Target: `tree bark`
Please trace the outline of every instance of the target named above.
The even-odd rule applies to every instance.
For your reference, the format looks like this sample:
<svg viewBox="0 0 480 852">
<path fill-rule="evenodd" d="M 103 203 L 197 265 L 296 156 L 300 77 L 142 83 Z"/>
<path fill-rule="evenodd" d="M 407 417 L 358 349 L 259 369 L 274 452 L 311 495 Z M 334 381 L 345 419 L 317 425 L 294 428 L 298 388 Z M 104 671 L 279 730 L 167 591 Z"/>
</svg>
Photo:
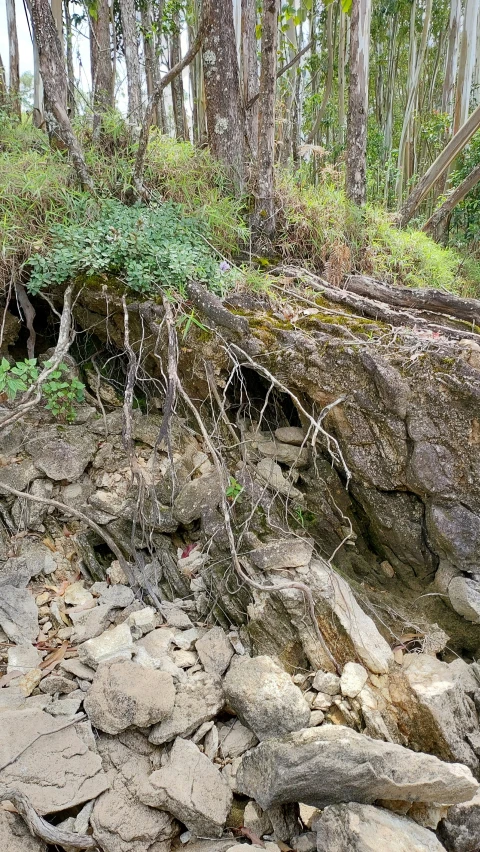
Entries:
<svg viewBox="0 0 480 852">
<path fill-rule="evenodd" d="M 457 70 L 459 41 L 461 14 L 461 0 L 451 0 L 448 36 L 448 43 L 443 86 L 441 108 L 443 113 L 447 113 L 451 118 L 453 114 L 455 81 Z"/>
<path fill-rule="evenodd" d="M 314 143 L 326 110 L 331 93 L 333 80 L 334 51 L 333 28 L 333 4 L 328 5 L 327 16 L 326 37 L 327 43 L 327 74 L 323 98 L 318 113 L 316 117 L 311 131 L 307 138 L 306 143 L 310 144 Z"/>
<path fill-rule="evenodd" d="M 119 0 L 122 23 L 124 51 L 127 74 L 128 106 L 129 122 L 135 126 L 140 126 L 142 119 L 140 69 L 138 47 L 138 39 L 136 23 L 136 16 L 134 0 Z"/>
<path fill-rule="evenodd" d="M 236 44 L 233 16 L 233 8 L 231 0 L 209 0 L 204 5 L 206 29 L 202 52 L 204 76 L 208 138 L 212 155 L 222 163 L 234 185 L 237 194 L 241 194 L 244 188 L 245 176 L 244 150 L 245 122 L 243 106 L 241 102 Z"/>
<path fill-rule="evenodd" d="M 420 180 L 402 207 L 398 215 L 398 223 L 402 228 L 410 221 L 419 205 L 438 179 L 467 144 L 480 126 L 480 104 L 472 113 L 465 123 L 453 137 Z"/>
<path fill-rule="evenodd" d="M 75 82 L 73 60 L 72 29 L 72 21 L 69 6 L 69 0 L 64 0 L 65 23 L 66 45 L 67 73 L 68 86 L 67 103 L 70 117 L 73 118 L 75 114 Z"/>
<path fill-rule="evenodd" d="M 20 88 L 19 59 L 19 55 L 15 6 L 15 0 L 6 0 L 7 26 L 8 32 L 9 54 L 9 93 L 10 109 L 12 113 L 20 119 L 21 115 Z"/>
<path fill-rule="evenodd" d="M 274 169 L 275 137 L 275 102 L 277 67 L 278 21 L 280 9 L 280 0 L 263 0 L 261 62 L 259 98 L 259 114 L 258 147 L 254 226 L 256 230 L 270 237 L 274 234 L 275 228 Z"/>
<path fill-rule="evenodd" d="M 423 228 L 424 232 L 433 234 L 434 238 L 438 238 L 441 234 L 442 225 L 452 211 L 480 181 L 480 164 L 478 164 L 461 183 L 461 184 L 454 189 L 443 203 L 433 214 L 425 224 Z"/>
<path fill-rule="evenodd" d="M 455 104 L 453 132 L 456 133 L 465 122 L 468 117 L 472 79 L 475 59 L 476 39 L 479 5 L 479 0 L 466 0 L 464 14 L 464 20 L 460 43 L 460 49 Z"/>
<path fill-rule="evenodd" d="M 345 103 L 345 72 L 346 50 L 346 16 L 344 11 L 340 9 L 339 35 L 338 54 L 338 138 L 339 144 L 343 146 L 345 139 L 346 122 Z"/>
<path fill-rule="evenodd" d="M 182 75 L 181 73 L 174 77 L 172 81 L 172 98 L 176 137 L 179 140 L 188 140 L 188 133 L 186 125 L 184 98 L 184 91 Z M 180 24 L 179 15 L 176 15 L 174 23 L 174 29 L 171 36 L 170 67 L 174 67 L 181 62 L 180 31 Z"/>
<path fill-rule="evenodd" d="M 147 95 L 150 100 L 158 82 L 157 76 L 158 72 L 158 64 L 156 58 L 156 42 L 153 27 L 153 17 L 151 0 L 145 0 L 141 5 L 141 17 L 145 66 L 145 72 L 147 88 Z M 152 124 L 158 125 L 158 108 L 156 107 L 153 112 L 152 117 Z"/>
<path fill-rule="evenodd" d="M 256 0 L 242 0 L 241 14 L 241 87 L 243 103 L 246 110 L 246 131 L 252 159 L 256 157 L 258 141 L 258 105 L 255 101 L 251 108 L 247 110 L 248 103 L 258 95 L 259 84 L 256 31 Z"/>
<path fill-rule="evenodd" d="M 350 31 L 350 71 L 349 98 L 347 126 L 346 167 L 346 196 L 359 207 L 366 203 L 366 158 L 368 99 L 369 49 L 371 13 L 371 0 L 353 0 L 352 5 Z"/>
<path fill-rule="evenodd" d="M 5 74 L 5 70 L 1 55 L 0 56 L 0 107 L 4 107 L 6 105 L 7 95 L 6 78 Z"/>
<path fill-rule="evenodd" d="M 110 10 L 108 0 L 97 0 L 95 14 L 90 13 L 90 53 L 93 97 L 94 119 L 94 130 L 100 126 L 100 116 L 108 110 L 114 108 L 114 78 L 111 54 L 110 19 Z"/>
<path fill-rule="evenodd" d="M 62 143 L 68 150 L 80 181 L 82 185 L 90 190 L 94 191 L 93 183 L 85 162 L 83 152 L 72 128 L 67 111 L 67 80 L 65 66 L 61 44 L 59 39 L 51 9 L 47 0 L 31 0 L 31 11 L 33 24 L 39 56 L 39 65 L 46 94 L 58 125 Z"/>
</svg>

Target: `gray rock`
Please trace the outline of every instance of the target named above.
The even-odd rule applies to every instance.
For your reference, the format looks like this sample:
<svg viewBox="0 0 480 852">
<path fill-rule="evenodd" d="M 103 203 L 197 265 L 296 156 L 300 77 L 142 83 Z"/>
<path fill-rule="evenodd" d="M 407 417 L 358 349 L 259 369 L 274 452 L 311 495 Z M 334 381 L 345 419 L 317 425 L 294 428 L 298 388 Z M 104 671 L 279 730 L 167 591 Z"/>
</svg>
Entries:
<svg viewBox="0 0 480 852">
<path fill-rule="evenodd" d="M 96 669 L 100 662 L 104 662 L 107 660 L 120 657 L 124 659 L 130 659 L 133 652 L 133 641 L 130 629 L 127 624 L 123 623 L 116 627 L 106 631 L 98 636 L 85 642 L 78 647 L 78 652 L 79 660 L 86 665 Z"/>
<path fill-rule="evenodd" d="M 354 698 L 361 692 L 367 681 L 368 677 L 368 673 L 363 666 L 353 662 L 348 662 L 344 667 L 340 680 L 340 687 L 343 696 Z"/>
<path fill-rule="evenodd" d="M 469 801 L 458 805 L 449 809 L 447 817 L 441 821 L 438 827 L 438 835 L 448 852 L 478 852 L 480 835 L 480 792 Z"/>
<path fill-rule="evenodd" d="M 330 672 L 325 672 L 321 670 L 316 673 L 316 674 L 312 682 L 312 687 L 319 692 L 333 696 L 340 693 L 340 678 L 336 675 Z"/>
<path fill-rule="evenodd" d="M 24 491 L 34 479 L 39 476 L 38 472 L 30 460 L 25 460 L 18 463 L 13 463 L 0 468 L 0 495 L 9 493 L 1 488 L 2 483 L 18 491 Z"/>
<path fill-rule="evenodd" d="M 175 628 L 184 629 L 192 628 L 192 623 L 187 613 L 185 613 L 182 609 L 167 602 L 163 602 L 162 605 L 161 612 L 165 619 L 168 625 Z"/>
<path fill-rule="evenodd" d="M 89 749 L 77 731 L 77 726 L 71 725 L 65 726 L 65 719 L 56 719 L 47 713 L 34 709 L 4 711 L 1 717 L 2 735 L 0 746 L 0 766 L 4 767 L 0 772 L 0 792 L 13 787 L 26 795 L 35 809 L 42 815 L 65 810 L 93 799 L 109 787 L 108 779 L 102 769 L 100 757 Z"/>
<path fill-rule="evenodd" d="M 55 481 L 66 480 L 72 482 L 79 478 L 93 458 L 96 447 L 91 435 L 74 426 L 66 427 L 52 431 L 43 437 L 38 437 L 29 443 L 28 450 L 34 460 L 35 467 L 42 472 L 50 479 Z"/>
<path fill-rule="evenodd" d="M 223 759 L 240 757 L 248 750 L 258 744 L 258 740 L 254 733 L 247 728 L 236 718 L 224 724 L 219 726 L 219 743 Z"/>
<path fill-rule="evenodd" d="M 476 580 L 462 575 L 454 577 L 448 585 L 448 595 L 451 603 L 456 612 L 463 616 L 466 620 L 476 624 L 480 623 L 480 583 Z"/>
<path fill-rule="evenodd" d="M 169 839 L 175 832 L 173 820 L 169 814 L 149 807 L 140 802 L 132 796 L 124 785 L 117 782 L 115 788 L 105 793 L 96 800 L 91 818 L 93 834 L 98 844 L 104 852 L 158 852 L 160 842 Z"/>
<path fill-rule="evenodd" d="M 444 852 L 444 848 L 432 832 L 407 818 L 383 809 L 354 803 L 330 806 L 326 808 L 321 817 L 316 823 L 318 852 L 344 852 L 377 852 L 383 850 L 390 852 Z"/>
<path fill-rule="evenodd" d="M 47 848 L 44 842 L 30 834 L 29 830 L 25 822 L 18 814 L 10 813 L 6 811 L 0 810 L 0 848 L 6 852 L 47 852 Z"/>
<path fill-rule="evenodd" d="M 234 653 L 233 648 L 224 631 L 219 627 L 214 627 L 196 642 L 195 646 L 204 669 L 208 672 L 220 676 L 224 674 L 228 667 Z"/>
<path fill-rule="evenodd" d="M 228 672 L 224 681 L 224 689 L 229 703 L 242 722 L 253 731 L 260 740 L 298 730 L 308 725 L 310 716 L 310 709 L 301 691 L 292 681 L 289 675 L 268 656 L 261 656 L 243 660 Z"/>
<path fill-rule="evenodd" d="M 179 523 L 188 524 L 199 519 L 208 511 L 214 510 L 218 504 L 220 499 L 220 486 L 216 474 L 209 474 L 200 477 L 189 482 L 184 486 L 174 501 L 173 514 L 175 518 Z"/>
<path fill-rule="evenodd" d="M 150 742 L 159 745 L 170 741 L 179 736 L 187 736 L 195 731 L 201 724 L 214 718 L 222 709 L 224 702 L 224 697 L 222 685 L 219 679 L 207 673 L 200 672 L 189 677 L 187 681 L 177 685 L 174 708 L 171 717 L 153 727 L 149 737 Z"/>
<path fill-rule="evenodd" d="M 297 537 L 298 538 L 282 539 L 268 543 L 263 546 L 250 551 L 248 555 L 249 560 L 258 568 L 265 571 L 273 569 L 296 568 L 309 564 L 313 553 L 313 541 Z"/>
<path fill-rule="evenodd" d="M 2 589 L 0 596 L 0 625 L 10 640 L 18 644 L 31 644 L 36 641 L 39 632 L 38 619 L 38 612 L 33 595 L 26 589 L 5 585 Z"/>
<path fill-rule="evenodd" d="M 12 508 L 12 518 L 16 526 L 20 530 L 30 529 L 34 530 L 38 529 L 41 525 L 49 509 L 48 505 L 31 501 L 23 498 L 17 498 Z M 53 483 L 45 479 L 37 479 L 32 482 L 29 492 L 31 495 L 43 498 L 51 498 L 53 490 Z"/>
<path fill-rule="evenodd" d="M 197 835 L 218 837 L 222 834 L 232 801 L 232 794 L 218 769 L 191 741 L 176 739 L 169 756 L 163 767 L 150 775 L 148 782 L 139 788 L 139 797 L 145 804 L 167 810 Z"/>
<path fill-rule="evenodd" d="M 302 428 L 289 426 L 287 427 L 280 427 L 275 430 L 275 438 L 282 443 L 289 444 L 296 446 L 301 446 L 305 441 L 307 432 Z"/>
<path fill-rule="evenodd" d="M 134 600 L 134 594 L 131 588 L 127 586 L 119 584 L 116 584 L 108 587 L 101 595 L 100 600 L 100 604 L 107 604 L 114 608 L 118 608 L 122 609 L 128 607 Z"/>
<path fill-rule="evenodd" d="M 237 774 L 237 784 L 243 793 L 253 798 L 265 809 L 272 805 L 290 802 L 302 802 L 319 808 L 345 801 L 370 803 L 378 799 L 431 802 L 454 804 L 470 799 L 477 792 L 478 784 L 467 767 L 460 764 L 446 763 L 431 755 L 412 752 L 402 746 L 372 739 L 343 726 L 324 725 L 320 727 L 296 732 L 280 738 L 267 740 L 243 756 L 241 766 Z"/>
<path fill-rule="evenodd" d="M 53 695 L 57 693 L 62 694 L 67 694 L 72 692 L 77 689 L 77 682 L 59 674 L 51 674 L 43 679 L 39 684 L 39 688 L 42 693 Z"/>
<path fill-rule="evenodd" d="M 259 452 L 263 455 L 274 460 L 279 463 L 298 468 L 307 467 L 309 462 L 309 455 L 307 447 L 302 448 L 276 441 L 263 441 L 259 443 L 258 448 Z"/>
<path fill-rule="evenodd" d="M 292 484 L 291 480 L 284 476 L 282 469 L 278 463 L 273 459 L 267 458 L 263 458 L 256 464 L 256 471 L 259 478 L 271 489 L 302 504 L 304 500 L 304 494 Z"/>
<path fill-rule="evenodd" d="M 81 696 L 70 697 L 65 699 L 54 700 L 49 704 L 45 708 L 48 713 L 55 717 L 62 716 L 74 717 L 77 712 L 78 712 L 83 700 L 84 695 L 82 692 Z"/>
<path fill-rule="evenodd" d="M 141 728 L 148 727 L 170 716 L 174 708 L 175 690 L 171 675 L 157 670 L 149 670 L 129 660 L 117 660 L 113 659 L 99 666 L 91 687 L 84 701 L 85 710 L 94 726 L 108 734 L 117 734 L 133 725 Z"/>
<path fill-rule="evenodd" d="M 24 674 L 33 669 L 37 668 L 42 659 L 42 657 L 38 650 L 32 645 L 16 645 L 8 649 L 8 654 L 7 673 L 16 670 Z"/>
<path fill-rule="evenodd" d="M 72 674 L 79 679 L 89 681 L 93 680 L 95 674 L 95 670 L 85 665 L 78 660 L 78 658 L 74 658 L 67 660 L 62 660 L 59 667 Z"/>
</svg>

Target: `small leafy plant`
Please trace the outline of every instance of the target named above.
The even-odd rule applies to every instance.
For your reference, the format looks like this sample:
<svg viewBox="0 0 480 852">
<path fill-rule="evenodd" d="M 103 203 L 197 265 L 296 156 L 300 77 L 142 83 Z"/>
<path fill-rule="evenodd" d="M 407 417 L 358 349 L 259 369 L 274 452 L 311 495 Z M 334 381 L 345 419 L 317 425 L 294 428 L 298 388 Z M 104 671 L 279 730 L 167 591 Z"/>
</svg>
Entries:
<svg viewBox="0 0 480 852">
<path fill-rule="evenodd" d="M 239 498 L 242 493 L 244 489 L 242 485 L 231 475 L 229 478 L 229 484 L 226 489 L 225 493 L 228 500 L 235 502 Z"/>
<path fill-rule="evenodd" d="M 76 377 L 68 378 L 68 366 L 61 362 L 41 387 L 41 391 L 46 403 L 46 407 L 56 417 L 71 423 L 75 418 L 74 403 L 84 401 L 84 385 Z M 26 359 L 22 362 L 16 362 L 12 367 L 4 357 L 0 363 L 0 394 L 5 394 L 10 401 L 14 401 L 18 395 L 27 391 L 37 380 L 39 376 L 39 369 L 36 358 L 32 359 Z M 45 367 L 50 366 L 50 362 L 46 362 Z"/>
</svg>

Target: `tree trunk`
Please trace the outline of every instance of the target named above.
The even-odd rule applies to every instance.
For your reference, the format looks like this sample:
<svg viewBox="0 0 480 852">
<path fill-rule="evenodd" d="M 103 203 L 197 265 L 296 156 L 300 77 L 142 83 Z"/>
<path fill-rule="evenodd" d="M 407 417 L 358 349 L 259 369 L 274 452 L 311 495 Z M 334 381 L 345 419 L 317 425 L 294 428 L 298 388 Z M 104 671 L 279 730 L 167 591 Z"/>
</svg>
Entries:
<svg viewBox="0 0 480 852">
<path fill-rule="evenodd" d="M 110 19 L 110 10 L 108 0 L 98 0 L 95 15 L 90 14 L 90 51 L 93 97 L 94 119 L 94 131 L 100 127 L 100 116 L 108 110 L 114 108 L 114 78 L 111 54 Z"/>
<path fill-rule="evenodd" d="M 231 0 L 209 0 L 204 6 L 206 33 L 203 43 L 203 61 L 208 137 L 211 152 L 216 159 L 223 163 L 229 176 L 234 184 L 237 194 L 241 194 L 244 187 L 244 147 L 245 125 L 244 112 L 240 96 L 239 77 L 232 5 Z"/>
<path fill-rule="evenodd" d="M 274 234 L 276 224 L 275 219 L 274 176 L 275 122 L 275 102 L 277 66 L 278 20 L 280 9 L 280 0 L 263 0 L 261 60 L 261 67 L 259 97 L 259 115 L 258 148 L 254 223 L 256 229 L 270 237 Z"/>
<path fill-rule="evenodd" d="M 184 92 L 182 74 L 178 74 L 172 82 L 172 97 L 176 136 L 177 140 L 188 140 L 188 132 L 186 127 L 184 99 Z M 177 15 L 174 24 L 174 30 L 171 37 L 170 67 L 177 65 L 181 60 L 180 35 L 180 24 L 179 15 Z"/>
<path fill-rule="evenodd" d="M 141 5 L 141 17 L 145 65 L 145 72 L 147 88 L 147 96 L 150 99 L 158 83 L 157 75 L 158 67 L 156 56 L 156 43 L 155 34 L 153 28 L 153 17 L 151 0 L 145 0 Z M 152 124 L 158 125 L 158 109 L 156 106 L 151 117 Z"/>
<path fill-rule="evenodd" d="M 69 0 L 64 0 L 65 23 L 66 45 L 67 71 L 68 88 L 67 99 L 67 104 L 70 117 L 74 118 L 76 106 L 75 101 L 75 82 L 73 60 L 72 29 L 72 21 L 69 6 Z"/>
<path fill-rule="evenodd" d="M 136 23 L 136 16 L 134 0 L 119 0 L 120 10 L 122 23 L 124 51 L 127 74 L 128 106 L 129 122 L 136 127 L 140 126 L 142 118 L 140 69 L 138 49 L 138 39 Z"/>
<path fill-rule="evenodd" d="M 256 0 L 242 0 L 241 13 L 241 87 L 243 104 L 245 109 L 250 100 L 258 94 L 259 84 L 256 31 Z M 256 158 L 258 139 L 258 100 L 246 113 L 246 131 L 252 159 Z"/>
<path fill-rule="evenodd" d="M 442 225 L 449 216 L 452 211 L 480 181 L 480 162 L 462 182 L 462 183 L 453 190 L 441 206 L 436 210 L 423 227 L 423 231 L 430 233 L 437 239 L 441 235 Z"/>
<path fill-rule="evenodd" d="M 44 128 L 45 124 L 44 115 L 44 92 L 43 83 L 40 71 L 40 63 L 37 42 L 34 29 L 33 32 L 33 65 L 34 69 L 33 92 L 33 124 L 38 128 Z M 31 15 L 31 4 L 27 2 L 28 7 Z"/>
<path fill-rule="evenodd" d="M 350 34 L 350 73 L 346 157 L 346 193 L 348 198 L 360 207 L 366 202 L 366 153 L 368 106 L 369 43 L 370 37 L 371 5 L 370 0 L 353 0 L 352 4 Z"/>
<path fill-rule="evenodd" d="M 0 108 L 4 108 L 6 104 L 7 96 L 6 78 L 5 73 L 5 69 L 1 55 L 0 56 Z"/>
<path fill-rule="evenodd" d="M 306 140 L 307 144 L 312 144 L 315 140 L 326 110 L 332 89 L 334 56 L 333 29 L 333 4 L 328 5 L 327 16 L 326 37 L 327 45 L 327 52 L 328 58 L 327 63 L 327 75 L 322 102 L 318 113 L 316 117 L 311 131 Z"/>
<path fill-rule="evenodd" d="M 465 122 L 469 112 L 470 96 L 475 58 L 477 24 L 478 20 L 479 0 L 466 0 L 464 14 L 464 20 L 460 43 L 460 54 L 459 58 L 453 131 L 455 134 Z"/>
<path fill-rule="evenodd" d="M 67 111 L 67 80 L 62 48 L 51 9 L 47 0 L 31 0 L 31 8 L 32 20 L 39 56 L 39 65 L 46 94 L 58 125 L 61 142 L 68 150 L 80 181 L 82 185 L 90 190 L 94 191 L 93 183 L 85 163 L 83 152 L 73 131 Z"/>
<path fill-rule="evenodd" d="M 398 215 L 398 223 L 402 228 L 409 222 L 422 200 L 455 158 L 467 144 L 480 126 L 480 104 L 472 113 L 465 123 L 453 137 L 417 184 L 415 188 L 405 202 Z"/>
<path fill-rule="evenodd" d="M 453 115 L 455 80 L 457 71 L 459 38 L 461 16 L 461 0 L 451 0 L 448 36 L 448 43 L 443 86 L 441 108 L 442 112 L 448 114 L 451 118 Z"/>
<path fill-rule="evenodd" d="M 19 55 L 16 20 L 15 0 L 6 0 L 7 26 L 8 32 L 9 54 L 9 99 L 11 112 L 20 119 L 21 115 L 20 88 L 19 59 Z"/>
<path fill-rule="evenodd" d="M 340 9 L 339 35 L 338 54 L 338 143 L 343 146 L 345 139 L 346 122 L 345 103 L 345 73 L 346 51 L 346 16 L 344 11 Z"/>
</svg>

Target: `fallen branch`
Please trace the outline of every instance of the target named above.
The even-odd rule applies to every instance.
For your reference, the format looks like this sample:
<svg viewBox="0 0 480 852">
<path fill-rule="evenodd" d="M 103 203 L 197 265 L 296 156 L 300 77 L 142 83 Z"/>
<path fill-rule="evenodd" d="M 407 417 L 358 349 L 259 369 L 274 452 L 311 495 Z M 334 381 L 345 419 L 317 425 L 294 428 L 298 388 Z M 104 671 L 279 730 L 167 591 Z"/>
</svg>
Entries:
<svg viewBox="0 0 480 852">
<path fill-rule="evenodd" d="M 0 795 L 0 801 L 10 801 L 26 823 L 32 836 L 38 837 L 50 845 L 73 849 L 93 849 L 97 847 L 97 843 L 93 837 L 88 835 L 81 835 L 61 829 L 49 823 L 39 815 L 26 795 L 15 789 L 8 789 Z"/>
</svg>

